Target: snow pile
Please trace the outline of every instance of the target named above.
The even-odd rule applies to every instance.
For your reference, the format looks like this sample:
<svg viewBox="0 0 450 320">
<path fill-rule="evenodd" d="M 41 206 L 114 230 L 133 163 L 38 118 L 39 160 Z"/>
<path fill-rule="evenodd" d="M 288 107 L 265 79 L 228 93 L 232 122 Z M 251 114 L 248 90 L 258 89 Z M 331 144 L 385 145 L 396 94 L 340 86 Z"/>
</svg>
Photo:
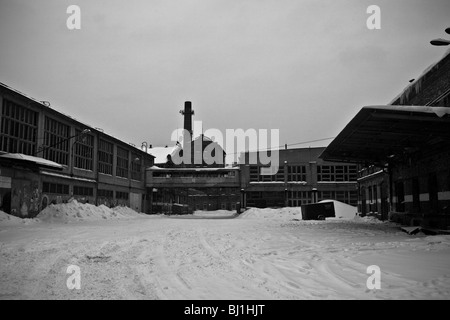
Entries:
<svg viewBox="0 0 450 320">
<path fill-rule="evenodd" d="M 339 201 L 333 200 L 323 200 L 318 203 L 322 203 L 333 202 L 334 205 L 335 215 L 336 218 L 353 219 L 356 217 L 357 212 L 357 208 Z"/>
<path fill-rule="evenodd" d="M 21 225 L 25 224 L 26 225 L 31 224 L 37 222 L 37 220 L 35 219 L 31 219 L 27 218 L 23 219 L 6 213 L 0 210 L 0 226 L 19 225 Z"/>
<path fill-rule="evenodd" d="M 196 210 L 193 214 L 194 216 L 203 217 L 230 217 L 236 214 L 236 211 L 223 210 L 207 211 L 200 210 Z"/>
<path fill-rule="evenodd" d="M 374 224 L 378 224 L 389 223 L 389 221 L 383 221 L 377 218 L 378 217 L 370 216 L 363 216 L 365 217 L 356 216 L 355 219 L 356 221 L 368 223 Z"/>
<path fill-rule="evenodd" d="M 240 215 L 240 218 L 253 219 L 263 218 L 264 219 L 283 219 L 288 220 L 297 219 L 302 220 L 301 207 L 287 207 L 283 208 L 279 208 L 275 209 L 267 208 L 263 209 L 257 208 L 252 208 L 246 211 Z M 357 215 L 357 208 L 339 201 L 333 200 L 324 200 L 319 203 L 333 202 L 335 211 L 336 218 L 350 219 L 354 219 Z"/>
<path fill-rule="evenodd" d="M 6 213 L 2 211 L 0 211 L 0 225 L 14 225 L 21 224 L 23 223 L 23 219 L 22 219 Z"/>
<path fill-rule="evenodd" d="M 240 215 L 239 218 L 248 219 L 277 219 L 288 220 L 297 219 L 302 220 L 301 207 L 286 207 L 284 208 L 279 208 L 275 209 L 271 208 L 263 208 L 265 209 L 257 208 L 251 208 Z"/>
<path fill-rule="evenodd" d="M 120 207 L 110 208 L 104 205 L 97 206 L 90 204 L 86 204 L 80 203 L 75 200 L 73 200 L 68 203 L 60 204 L 51 204 L 37 215 L 37 217 L 40 221 L 49 222 L 59 222 L 82 221 L 89 221 L 107 219 L 125 219 L 142 216 L 143 215 L 127 207 Z"/>
</svg>

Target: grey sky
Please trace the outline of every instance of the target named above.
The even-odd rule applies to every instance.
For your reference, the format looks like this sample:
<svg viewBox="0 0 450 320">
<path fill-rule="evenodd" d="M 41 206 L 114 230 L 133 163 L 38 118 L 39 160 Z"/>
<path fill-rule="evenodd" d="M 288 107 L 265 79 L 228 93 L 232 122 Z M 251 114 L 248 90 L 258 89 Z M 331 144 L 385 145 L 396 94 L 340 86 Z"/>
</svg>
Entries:
<svg viewBox="0 0 450 320">
<path fill-rule="evenodd" d="M 289 144 L 336 136 L 363 105 L 387 104 L 414 78 L 444 54 L 445 49 L 431 46 L 429 40 L 439 37 L 450 37 L 443 32 L 450 24 L 450 0 L 377 0 L 373 1 L 357 0 L 192 0 L 174 1 L 164 0 L 122 1 L 0 0 L 0 81 L 40 100 L 49 100 L 54 108 L 137 146 L 146 141 L 156 146 L 170 144 L 170 133 L 184 123 L 179 112 L 186 100 L 191 100 L 195 111 L 194 120 L 202 120 L 204 128 L 230 129 L 247 128 L 280 129 L 280 144 Z M 71 3 L 81 7 L 81 30 L 68 31 L 66 9 Z M 381 8 L 381 30 L 368 30 L 366 8 L 373 3 Z M 318 144 L 326 145 L 330 140 Z"/>
</svg>

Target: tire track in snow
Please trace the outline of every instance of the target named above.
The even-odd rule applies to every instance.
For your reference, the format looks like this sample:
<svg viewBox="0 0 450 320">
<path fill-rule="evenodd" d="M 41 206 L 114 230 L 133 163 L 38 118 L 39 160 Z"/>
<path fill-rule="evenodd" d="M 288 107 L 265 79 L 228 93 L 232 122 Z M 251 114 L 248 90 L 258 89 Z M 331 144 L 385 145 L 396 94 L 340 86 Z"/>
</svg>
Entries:
<svg viewBox="0 0 450 320">
<path fill-rule="evenodd" d="M 161 299 L 188 299 L 192 296 L 190 286 L 180 275 L 178 270 L 183 261 L 167 255 L 174 252 L 173 247 L 174 245 L 179 244 L 179 240 L 181 236 L 180 233 L 174 230 L 170 230 L 163 235 L 163 241 L 156 246 L 154 261 L 155 267 L 154 280 L 156 284 L 155 288 L 159 288 L 155 294 Z M 181 245 L 176 252 L 182 252 L 183 248 Z"/>
</svg>

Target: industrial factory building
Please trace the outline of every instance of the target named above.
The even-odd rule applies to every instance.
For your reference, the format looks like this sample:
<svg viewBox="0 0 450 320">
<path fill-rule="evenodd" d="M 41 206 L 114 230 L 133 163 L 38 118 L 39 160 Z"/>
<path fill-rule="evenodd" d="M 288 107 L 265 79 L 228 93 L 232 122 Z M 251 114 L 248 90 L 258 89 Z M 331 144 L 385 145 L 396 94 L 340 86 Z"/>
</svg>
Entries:
<svg viewBox="0 0 450 320">
<path fill-rule="evenodd" d="M 359 211 L 364 214 L 373 214 L 412 226 L 420 226 L 432 229 L 450 229 L 450 50 L 442 59 L 428 68 L 388 105 L 363 107 L 358 113 L 329 145 L 321 156 L 324 160 L 359 163 L 364 166 L 358 178 L 359 194 Z"/>
<path fill-rule="evenodd" d="M 182 144 L 179 143 L 172 147 L 149 147 L 145 151 L 155 156 L 155 165 L 146 169 L 146 181 L 148 189 L 152 191 L 153 211 L 171 214 L 191 213 L 196 210 L 210 211 L 215 210 L 237 210 L 240 205 L 240 172 L 238 167 L 225 166 L 225 152 L 221 146 L 202 134 L 197 137 L 193 137 L 192 119 L 193 113 L 191 101 L 186 101 L 181 113 L 184 118 L 184 138 Z M 203 158 L 210 153 L 204 152 L 206 148 L 210 148 L 214 157 L 216 152 L 222 161 L 213 161 Z M 184 155 L 186 161 L 175 161 L 175 158 L 181 159 Z"/>
<path fill-rule="evenodd" d="M 93 128 L 55 110 L 46 103 L 38 101 L 4 84 L 0 84 L 0 210 L 21 217 L 34 217 L 49 204 L 66 202 L 71 198 L 98 205 L 103 204 L 108 206 L 125 205 L 139 211 L 150 213 L 151 207 L 145 183 L 145 168 L 153 165 L 153 156 L 131 145 L 105 133 L 100 128 Z"/>
<path fill-rule="evenodd" d="M 357 166 L 352 163 L 345 164 L 326 161 L 318 158 L 325 148 L 308 148 L 279 150 L 279 166 L 277 174 L 267 175 L 262 173 L 264 166 L 259 162 L 249 163 L 249 153 L 245 153 L 240 165 L 225 165 L 226 155 L 222 147 L 203 134 L 193 138 L 192 117 L 194 113 L 191 102 L 186 101 L 183 110 L 185 139 L 173 146 L 155 147 L 144 144 L 140 149 L 105 133 L 99 128 L 92 127 L 59 112 L 44 102 L 38 101 L 6 85 L 0 84 L 0 210 L 21 217 L 34 217 L 50 203 L 63 203 L 73 199 L 98 205 L 103 204 L 109 206 L 125 205 L 141 212 L 152 213 L 184 214 L 199 210 L 239 210 L 244 207 L 271 207 L 298 206 L 327 199 L 333 199 L 353 205 L 357 205 Z M 209 154 L 219 162 L 204 158 Z"/>
<path fill-rule="evenodd" d="M 337 200 L 355 206 L 357 205 L 357 178 L 358 166 L 352 163 L 345 164 L 334 162 L 324 161 L 318 157 L 326 149 L 322 147 L 285 149 L 279 150 L 279 167 L 277 173 L 273 175 L 265 175 L 262 170 L 267 166 L 261 164 L 260 153 L 245 153 L 241 162 L 241 191 L 244 197 L 244 206 L 255 207 L 295 207 L 324 200 Z"/>
</svg>

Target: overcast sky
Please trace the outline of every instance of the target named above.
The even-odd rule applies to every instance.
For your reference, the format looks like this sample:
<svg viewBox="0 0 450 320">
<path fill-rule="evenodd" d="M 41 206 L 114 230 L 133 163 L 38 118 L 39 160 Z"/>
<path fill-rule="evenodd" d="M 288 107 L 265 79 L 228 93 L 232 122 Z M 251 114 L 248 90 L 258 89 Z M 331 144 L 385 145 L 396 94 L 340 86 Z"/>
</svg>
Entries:
<svg viewBox="0 0 450 320">
<path fill-rule="evenodd" d="M 444 31 L 450 24 L 450 1 L 444 0 L 195 0 L 172 1 L 168 0 L 116 1 L 0 0 L 0 81 L 39 100 L 49 100 L 53 108 L 125 141 L 140 145 L 144 140 L 156 147 L 170 144 L 171 132 L 184 124 L 179 111 L 187 100 L 191 101 L 195 112 L 194 120 L 202 120 L 204 128 L 231 129 L 280 129 L 280 143 L 300 147 L 326 145 L 331 141 L 294 145 L 301 142 L 336 136 L 364 105 L 387 104 L 427 67 L 442 57 L 446 48 L 430 46 L 429 41 L 437 37 L 450 38 Z M 81 7 L 81 30 L 69 30 L 66 25 L 68 6 L 73 4 Z M 381 30 L 368 30 L 366 23 L 370 15 L 366 11 L 369 5 L 378 5 L 381 9 Z"/>
</svg>

